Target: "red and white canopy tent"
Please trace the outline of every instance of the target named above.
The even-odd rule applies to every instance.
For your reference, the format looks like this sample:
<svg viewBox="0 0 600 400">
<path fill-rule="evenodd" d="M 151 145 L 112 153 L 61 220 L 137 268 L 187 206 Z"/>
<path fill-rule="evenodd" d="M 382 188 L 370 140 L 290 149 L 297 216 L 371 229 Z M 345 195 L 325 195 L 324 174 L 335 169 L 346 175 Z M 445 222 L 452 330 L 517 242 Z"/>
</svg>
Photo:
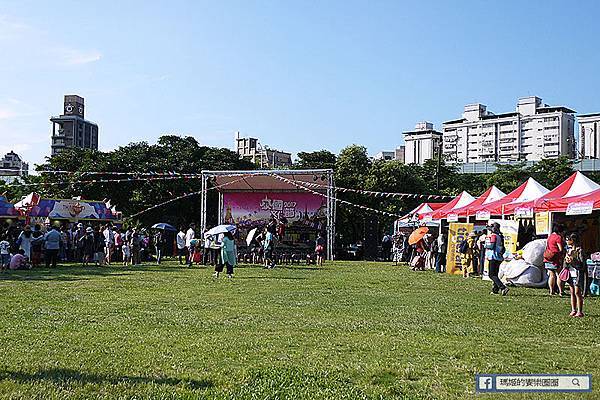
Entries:
<svg viewBox="0 0 600 400">
<path fill-rule="evenodd" d="M 567 179 L 551 191 L 535 199 L 523 202 L 507 204 L 504 208 L 504 214 L 515 214 L 524 213 L 531 214 L 535 211 L 559 211 L 554 210 L 550 207 L 553 201 L 583 196 L 600 189 L 600 185 L 597 184 L 578 171 Z"/>
<path fill-rule="evenodd" d="M 447 215 L 453 214 L 459 217 L 467 217 L 475 215 L 475 211 L 481 207 L 496 201 L 500 200 L 507 195 L 495 186 L 492 186 L 485 191 L 485 192 L 472 202 L 466 206 L 456 209 Z"/>
<path fill-rule="evenodd" d="M 600 189 L 598 189 L 585 194 L 577 196 L 563 197 L 558 199 L 545 201 L 534 209 L 538 212 L 542 211 L 563 212 L 573 215 L 578 214 L 589 214 L 592 210 L 596 210 L 600 209 Z"/>
<path fill-rule="evenodd" d="M 395 233 L 399 228 L 414 226 L 414 222 L 418 222 L 419 215 L 429 213 L 439 209 L 448 203 L 436 203 L 426 202 L 422 203 L 410 212 L 404 216 L 395 221 L 394 228 Z"/>
<path fill-rule="evenodd" d="M 438 220 L 443 219 L 449 214 L 457 210 L 467 206 L 473 202 L 475 198 L 465 191 L 462 191 L 459 195 L 449 202 L 443 206 L 438 209 L 431 212 L 425 213 L 419 215 L 419 219 L 424 220 Z"/>
<path fill-rule="evenodd" d="M 500 199 L 475 207 L 470 207 L 470 215 L 476 214 L 480 212 L 489 213 L 489 215 L 505 215 L 505 207 L 508 205 L 520 204 L 526 202 L 537 199 L 549 192 L 550 191 L 534 179 L 530 177 L 529 179 L 514 190 Z"/>
</svg>

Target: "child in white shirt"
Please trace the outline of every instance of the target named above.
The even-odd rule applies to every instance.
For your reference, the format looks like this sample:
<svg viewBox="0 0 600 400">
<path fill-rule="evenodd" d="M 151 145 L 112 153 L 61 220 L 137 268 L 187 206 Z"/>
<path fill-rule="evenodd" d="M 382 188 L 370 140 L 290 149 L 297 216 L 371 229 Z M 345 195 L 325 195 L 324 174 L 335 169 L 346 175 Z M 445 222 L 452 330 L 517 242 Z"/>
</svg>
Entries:
<svg viewBox="0 0 600 400">
<path fill-rule="evenodd" d="M 11 259 L 10 254 L 10 244 L 6 239 L 2 238 L 0 241 L 0 270 L 4 270 L 8 268 Z"/>
<path fill-rule="evenodd" d="M 131 250 L 129 245 L 127 242 L 123 242 L 122 248 L 123 262 L 123 266 L 126 266 L 131 264 Z"/>
</svg>

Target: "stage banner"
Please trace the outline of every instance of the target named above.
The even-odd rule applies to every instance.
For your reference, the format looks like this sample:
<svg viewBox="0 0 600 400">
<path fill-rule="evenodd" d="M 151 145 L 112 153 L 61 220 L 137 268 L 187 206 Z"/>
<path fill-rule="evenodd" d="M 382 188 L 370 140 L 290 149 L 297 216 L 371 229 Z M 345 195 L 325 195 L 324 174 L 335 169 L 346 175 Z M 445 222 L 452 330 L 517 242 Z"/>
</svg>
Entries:
<svg viewBox="0 0 600 400">
<path fill-rule="evenodd" d="M 299 225 L 321 230 L 326 219 L 326 199 L 321 196 L 305 192 L 225 192 L 223 196 L 223 221 L 227 224 L 234 224 L 241 228 L 252 228 L 265 225 L 272 219 L 289 226 Z"/>
<path fill-rule="evenodd" d="M 64 219 L 73 221 L 82 220 L 117 220 L 117 216 L 108 208 L 104 202 L 94 201 L 73 200 L 41 199 L 38 204 L 32 207 L 29 213 L 29 217 L 35 217 L 55 219 Z"/>
<path fill-rule="evenodd" d="M 450 223 L 449 226 L 447 260 L 446 270 L 448 274 L 462 274 L 462 261 L 459 249 L 461 242 L 466 239 L 468 234 L 474 230 L 474 224 L 470 223 Z"/>
<path fill-rule="evenodd" d="M 536 235 L 546 235 L 550 234 L 550 212 L 539 212 L 535 214 L 535 229 Z"/>
</svg>

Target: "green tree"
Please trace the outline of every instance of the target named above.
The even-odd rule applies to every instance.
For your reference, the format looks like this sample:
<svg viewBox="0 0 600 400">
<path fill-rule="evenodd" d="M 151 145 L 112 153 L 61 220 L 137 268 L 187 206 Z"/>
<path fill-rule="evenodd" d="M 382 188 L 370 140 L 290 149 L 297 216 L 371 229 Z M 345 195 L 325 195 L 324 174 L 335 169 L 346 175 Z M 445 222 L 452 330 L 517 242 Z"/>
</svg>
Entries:
<svg viewBox="0 0 600 400">
<path fill-rule="evenodd" d="M 294 164 L 294 168 L 301 169 L 334 169 L 336 165 L 336 155 L 327 150 L 318 150 L 320 151 L 308 152 L 298 152 L 298 158 Z"/>
<path fill-rule="evenodd" d="M 487 178 L 487 185 L 490 186 L 494 185 L 499 189 L 506 193 L 508 193 L 516 188 L 528 179 L 529 175 L 524 163 L 517 163 L 515 164 L 497 164 L 495 172 L 488 175 Z"/>
<path fill-rule="evenodd" d="M 108 199 L 127 216 L 186 193 L 201 191 L 201 181 L 200 177 L 169 179 L 153 179 L 147 176 L 103 174 L 90 176 L 87 172 L 100 171 L 136 173 L 167 172 L 198 174 L 203 170 L 244 170 L 253 169 L 254 165 L 239 158 L 237 154 L 227 149 L 202 146 L 192 137 L 181 137 L 173 135 L 161 136 L 155 145 L 144 142 L 131 143 L 108 152 L 73 149 L 66 151 L 48 159 L 46 163 L 38 166 L 38 170 L 58 170 L 73 171 L 70 175 L 59 175 L 43 174 L 37 177 L 41 184 L 38 189 L 44 196 L 66 198 L 80 195 L 87 199 L 103 200 Z M 144 223 L 156 222 L 158 219 L 175 224 L 200 220 L 199 196 L 191 196 L 164 206 L 140 216 L 140 221 Z M 99 182 L 83 184 L 78 181 L 125 179 L 125 182 Z M 216 206 L 216 194 L 210 190 L 208 199 L 212 206 Z M 44 184 L 67 181 L 72 183 L 48 186 Z"/>
<path fill-rule="evenodd" d="M 544 159 L 536 163 L 526 170 L 527 175 L 532 177 L 545 187 L 551 190 L 568 178 L 574 172 L 572 160 L 565 156 L 554 159 Z"/>
</svg>

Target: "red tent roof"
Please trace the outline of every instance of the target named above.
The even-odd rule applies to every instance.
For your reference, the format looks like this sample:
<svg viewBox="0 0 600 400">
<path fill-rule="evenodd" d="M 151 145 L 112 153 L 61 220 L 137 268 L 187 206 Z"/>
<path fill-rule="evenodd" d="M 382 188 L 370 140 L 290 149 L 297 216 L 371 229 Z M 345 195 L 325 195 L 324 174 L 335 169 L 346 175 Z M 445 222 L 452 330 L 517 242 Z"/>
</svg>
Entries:
<svg viewBox="0 0 600 400">
<path fill-rule="evenodd" d="M 448 203 L 432 203 L 426 202 L 421 204 L 414 209 L 409 213 L 401 218 L 399 219 L 402 220 L 409 220 L 412 216 L 416 214 L 420 215 L 425 213 L 429 213 L 439 209 L 440 208 L 447 204 Z"/>
<path fill-rule="evenodd" d="M 569 206 L 586 205 L 590 206 L 594 209 L 600 209 L 600 189 L 582 195 L 576 196 L 564 197 L 557 199 L 545 201 L 542 205 L 536 207 L 536 211 L 549 211 L 566 212 L 569 208 Z"/>
<path fill-rule="evenodd" d="M 495 186 L 492 186 L 485 191 L 485 192 L 472 202 L 466 206 L 453 210 L 452 213 L 461 216 L 467 216 L 476 214 L 473 210 L 477 210 L 480 206 L 485 205 L 503 198 L 507 195 Z"/>
<path fill-rule="evenodd" d="M 464 191 L 459 194 L 459 195 L 449 202 L 437 210 L 435 210 L 432 212 L 419 215 L 421 220 L 426 216 L 430 216 L 434 219 L 442 219 L 446 217 L 446 215 L 454 210 L 469 205 L 475 200 L 468 192 Z"/>
<path fill-rule="evenodd" d="M 535 199 L 523 202 L 509 204 L 505 206 L 504 210 L 506 214 L 512 214 L 518 208 L 527 208 L 534 209 L 540 207 L 547 209 L 544 205 L 551 201 L 563 198 L 574 197 L 585 195 L 593 191 L 600 189 L 600 185 L 597 184 L 578 171 L 577 171 L 551 191 Z"/>
<path fill-rule="evenodd" d="M 470 213 L 474 214 L 480 211 L 486 211 L 493 215 L 501 215 L 505 212 L 504 207 L 509 204 L 519 203 L 525 201 L 533 200 L 542 196 L 549 191 L 534 179 L 530 177 L 529 179 L 507 195 L 498 200 L 487 203 L 470 209 Z"/>
</svg>

